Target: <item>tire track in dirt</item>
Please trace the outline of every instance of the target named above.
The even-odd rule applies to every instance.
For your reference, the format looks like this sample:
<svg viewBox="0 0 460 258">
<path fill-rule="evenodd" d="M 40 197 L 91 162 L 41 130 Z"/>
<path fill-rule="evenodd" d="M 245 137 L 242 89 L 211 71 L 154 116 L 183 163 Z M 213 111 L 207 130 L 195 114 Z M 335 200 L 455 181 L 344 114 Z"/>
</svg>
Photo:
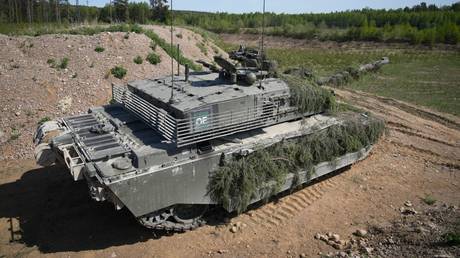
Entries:
<svg viewBox="0 0 460 258">
<path fill-rule="evenodd" d="M 391 121 L 387 121 L 387 128 L 388 128 L 395 131 L 412 136 L 413 136 L 428 140 L 445 145 L 453 147 L 460 147 L 459 145 L 451 143 L 448 142 L 443 140 L 424 135 L 417 130 L 415 130 L 416 132 L 411 131 L 415 129 L 413 129 L 407 126 L 397 123 Z"/>
<path fill-rule="evenodd" d="M 268 203 L 258 208 L 247 213 L 249 215 L 242 218 L 245 223 L 251 226 L 256 226 L 268 228 L 271 228 L 279 226 L 287 222 L 292 218 L 300 214 L 305 209 L 316 201 L 322 198 L 323 195 L 329 190 L 335 187 L 337 184 L 333 178 L 329 178 L 315 184 L 306 187 L 281 198 L 277 201 Z"/>
<path fill-rule="evenodd" d="M 423 108 L 414 105 L 390 98 L 386 97 L 379 96 L 368 93 L 357 91 L 350 89 L 340 89 L 330 88 L 339 93 L 340 96 L 346 98 L 344 99 L 351 98 L 354 100 L 359 101 L 358 105 L 362 105 L 369 109 L 374 110 L 378 110 L 384 114 L 389 114 L 388 108 L 383 105 L 388 105 L 400 109 L 400 110 L 418 117 L 433 121 L 455 130 L 460 131 L 460 120 L 456 117 L 452 115 L 443 114 Z M 347 96 L 342 93 L 351 93 L 351 97 Z M 369 100 L 373 100 L 377 103 L 370 103 Z"/>
</svg>

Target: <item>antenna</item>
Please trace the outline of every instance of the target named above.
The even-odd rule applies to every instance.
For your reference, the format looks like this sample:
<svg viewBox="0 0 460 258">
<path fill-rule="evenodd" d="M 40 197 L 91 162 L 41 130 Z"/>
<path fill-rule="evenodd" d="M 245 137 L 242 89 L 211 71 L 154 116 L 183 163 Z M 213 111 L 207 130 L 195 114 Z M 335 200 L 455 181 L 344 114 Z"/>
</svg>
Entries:
<svg viewBox="0 0 460 258">
<path fill-rule="evenodd" d="M 265 53 L 264 52 L 264 42 L 265 26 L 265 9 L 266 5 L 265 4 L 265 0 L 263 0 L 263 14 L 262 16 L 263 20 L 262 29 L 261 46 L 261 54 Z"/>
<path fill-rule="evenodd" d="M 172 103 L 176 102 L 175 101 L 174 96 L 174 57 L 173 50 L 174 52 L 173 34 L 173 23 L 174 19 L 173 8 L 173 0 L 171 0 L 171 41 L 171 52 L 172 50 L 171 59 L 171 94 L 169 102 Z"/>
</svg>

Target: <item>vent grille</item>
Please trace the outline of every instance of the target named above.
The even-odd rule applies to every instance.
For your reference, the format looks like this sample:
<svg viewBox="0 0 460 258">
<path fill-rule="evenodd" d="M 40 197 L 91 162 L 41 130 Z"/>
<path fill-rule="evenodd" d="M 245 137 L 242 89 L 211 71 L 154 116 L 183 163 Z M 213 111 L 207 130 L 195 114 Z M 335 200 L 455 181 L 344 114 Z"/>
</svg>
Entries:
<svg viewBox="0 0 460 258">
<path fill-rule="evenodd" d="M 297 109 L 292 108 L 280 114 L 275 103 L 271 102 L 264 103 L 255 107 L 237 111 L 222 112 L 215 116 L 209 109 L 196 112 L 192 112 L 188 118 L 182 119 L 177 119 L 133 93 L 125 86 L 117 86 L 113 85 L 113 96 L 114 100 L 136 115 L 167 140 L 176 143 L 178 147 L 186 146 L 192 144 L 222 137 L 249 130 L 263 127 L 292 119 L 298 116 Z M 284 118 L 280 122 L 280 117 Z"/>
</svg>

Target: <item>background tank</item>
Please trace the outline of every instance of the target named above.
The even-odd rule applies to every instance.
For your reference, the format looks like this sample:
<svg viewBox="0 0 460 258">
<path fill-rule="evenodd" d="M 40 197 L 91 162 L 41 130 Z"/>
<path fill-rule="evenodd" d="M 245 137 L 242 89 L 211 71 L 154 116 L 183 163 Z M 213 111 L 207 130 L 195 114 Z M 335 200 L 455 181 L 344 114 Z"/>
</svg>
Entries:
<svg viewBox="0 0 460 258">
<path fill-rule="evenodd" d="M 66 165 L 74 179 L 87 181 L 92 198 L 98 201 L 110 201 L 119 209 L 126 207 L 144 226 L 155 229 L 182 231 L 193 229 L 204 223 L 202 216 L 209 205 L 220 205 L 229 211 L 243 212 L 248 205 L 351 164 L 367 155 L 381 132 L 380 124 L 367 116 L 356 115 L 334 117 L 318 114 L 333 107 L 333 95 L 320 87 L 288 84 L 285 80 L 270 77 L 270 73 L 262 69 L 236 66 L 227 60 L 216 58 L 222 69 L 218 72 L 207 72 L 187 74 L 183 76 L 167 77 L 135 81 L 121 86 L 113 86 L 113 97 L 115 104 L 101 107 L 91 108 L 87 114 L 59 119 L 45 123 L 38 128 L 35 137 L 37 163 L 46 166 L 59 162 Z M 247 168 L 252 167 L 259 158 L 264 159 L 266 171 L 254 171 L 259 177 L 246 178 L 249 173 L 241 173 Z M 286 156 L 289 166 L 272 157 L 280 153 Z M 249 189 L 241 189 L 241 180 L 250 182 L 253 187 Z M 338 145 L 328 152 L 323 144 Z M 352 146 L 345 144 L 346 139 L 354 139 Z M 324 154 L 316 157 L 314 153 Z"/>
</svg>

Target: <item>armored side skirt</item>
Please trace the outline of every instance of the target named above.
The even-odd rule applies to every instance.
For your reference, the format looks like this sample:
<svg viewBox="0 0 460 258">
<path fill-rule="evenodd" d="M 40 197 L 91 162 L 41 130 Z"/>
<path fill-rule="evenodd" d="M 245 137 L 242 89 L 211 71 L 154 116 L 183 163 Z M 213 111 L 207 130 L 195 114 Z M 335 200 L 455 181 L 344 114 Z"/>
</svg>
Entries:
<svg viewBox="0 0 460 258">
<path fill-rule="evenodd" d="M 137 217 L 177 204 L 213 204 L 207 193 L 210 171 L 215 171 L 220 157 L 219 155 L 210 155 L 209 157 L 205 157 L 185 164 L 158 170 L 151 169 L 153 172 L 125 178 L 119 181 L 105 182 L 107 186 L 116 197 Z M 349 153 L 336 159 L 331 162 L 324 162 L 315 166 L 313 175 L 307 178 L 307 171 L 298 173 L 299 183 L 305 183 L 350 165 L 366 157 L 372 148 L 372 145 L 354 153 Z M 288 190 L 293 186 L 294 174 L 289 174 L 284 184 L 281 188 L 280 192 Z M 252 200 L 252 203 L 259 201 L 263 198 L 262 194 L 260 197 Z"/>
</svg>

